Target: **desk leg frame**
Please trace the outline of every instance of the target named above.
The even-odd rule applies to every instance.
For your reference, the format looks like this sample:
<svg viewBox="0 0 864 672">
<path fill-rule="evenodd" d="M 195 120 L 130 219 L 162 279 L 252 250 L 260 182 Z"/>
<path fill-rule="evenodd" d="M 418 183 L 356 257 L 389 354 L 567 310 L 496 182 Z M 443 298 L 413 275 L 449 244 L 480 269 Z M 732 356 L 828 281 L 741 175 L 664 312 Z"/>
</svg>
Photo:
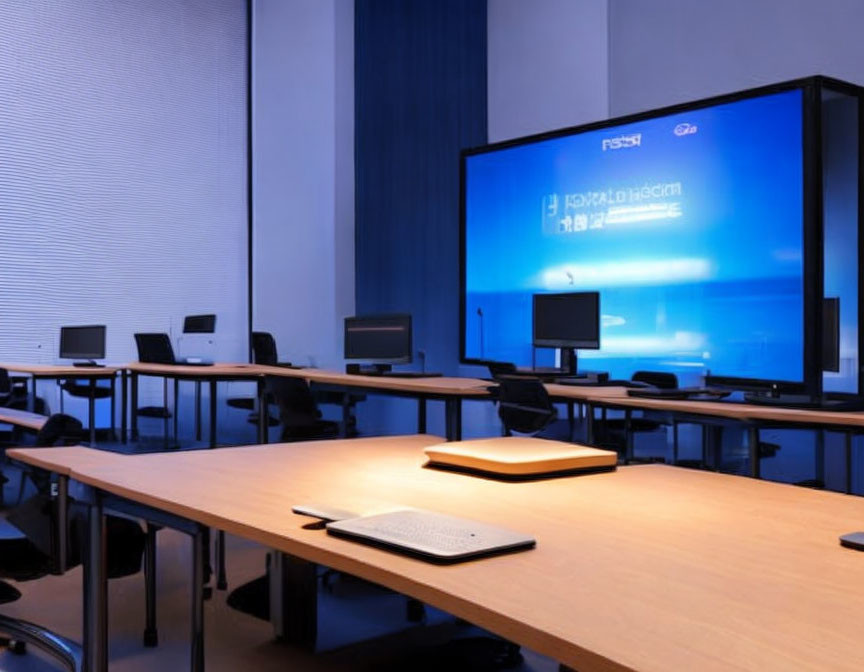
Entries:
<svg viewBox="0 0 864 672">
<path fill-rule="evenodd" d="M 268 573 L 269 581 L 270 619 L 274 629 L 274 635 L 279 640 L 302 648 L 308 651 L 314 651 L 317 639 L 317 568 L 315 564 L 274 550 L 269 555 L 270 564 Z M 291 598 L 286 600 L 286 594 Z"/>
<path fill-rule="evenodd" d="M 103 505 L 98 492 L 89 507 L 87 524 L 88 534 L 88 542 L 85 550 L 83 578 L 84 612 L 84 630 L 83 634 L 84 648 L 83 672 L 108 672 L 107 612 L 107 577 L 106 568 L 105 521 Z"/>
<path fill-rule="evenodd" d="M 154 647 L 158 645 L 158 632 L 156 622 L 156 591 L 157 569 L 157 540 L 156 535 L 159 528 L 148 522 L 146 526 L 146 537 L 144 557 L 145 592 L 145 628 L 143 638 L 144 647 Z"/>
<path fill-rule="evenodd" d="M 462 435 L 462 400 L 458 397 L 454 397 L 445 399 L 445 409 L 446 439 L 449 441 L 461 441 Z"/>
<path fill-rule="evenodd" d="M 203 528 L 199 528 L 192 536 L 192 581 L 191 608 L 192 612 L 191 625 L 191 650 L 190 671 L 195 672 L 204 672 L 204 614 L 203 610 L 204 592 L 204 541 L 205 537 Z"/>
</svg>

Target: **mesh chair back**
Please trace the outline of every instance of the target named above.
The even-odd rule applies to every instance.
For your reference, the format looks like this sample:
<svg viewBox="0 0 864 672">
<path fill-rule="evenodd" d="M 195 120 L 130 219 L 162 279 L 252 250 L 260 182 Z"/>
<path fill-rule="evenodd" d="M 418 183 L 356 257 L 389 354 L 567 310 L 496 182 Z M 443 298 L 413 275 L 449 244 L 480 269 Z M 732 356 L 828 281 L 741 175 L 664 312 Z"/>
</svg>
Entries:
<svg viewBox="0 0 864 672">
<path fill-rule="evenodd" d="M 266 388 L 279 408 L 280 419 L 284 427 L 290 429 L 310 426 L 316 424 L 320 418 L 318 407 L 307 382 L 301 378 L 282 376 L 267 376 L 266 381 Z"/>
<path fill-rule="evenodd" d="M 527 377 L 505 377 L 499 379 L 498 397 L 499 401 L 499 416 L 506 430 L 531 434 L 539 432 L 552 422 L 558 416 L 542 382 L 538 379 Z"/>
<path fill-rule="evenodd" d="M 136 333 L 134 336 L 138 352 L 139 362 L 146 363 L 173 364 L 177 362 L 176 361 L 172 345 L 168 334 L 162 333 Z"/>
<path fill-rule="evenodd" d="M 661 389 L 674 389 L 678 387 L 678 381 L 677 376 L 673 373 L 649 371 L 637 371 L 632 375 L 631 379 L 636 382 L 640 382 L 648 384 Z"/>
<path fill-rule="evenodd" d="M 276 343 L 274 337 L 268 332 L 252 332 L 252 341 L 253 359 L 255 364 L 275 366 L 278 361 Z"/>
</svg>

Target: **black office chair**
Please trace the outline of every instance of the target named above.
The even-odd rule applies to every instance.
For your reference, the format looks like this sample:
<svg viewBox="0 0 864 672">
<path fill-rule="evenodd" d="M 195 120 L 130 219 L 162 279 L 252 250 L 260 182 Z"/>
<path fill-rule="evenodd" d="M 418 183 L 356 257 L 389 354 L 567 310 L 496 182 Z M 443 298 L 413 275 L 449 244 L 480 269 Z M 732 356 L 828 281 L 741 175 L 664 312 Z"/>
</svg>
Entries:
<svg viewBox="0 0 864 672">
<path fill-rule="evenodd" d="M 100 386 L 95 381 L 92 385 L 89 379 L 68 379 L 59 381 L 60 391 L 60 412 L 64 413 L 64 406 L 63 399 L 65 393 L 72 397 L 87 399 L 89 404 L 91 399 L 96 400 L 109 399 L 114 397 L 112 387 Z M 116 431 L 114 418 L 112 412 L 111 425 L 111 431 L 112 437 L 116 438 Z"/>
<path fill-rule="evenodd" d="M 502 376 L 512 375 L 516 374 L 516 365 L 509 362 L 496 362 L 490 361 L 486 363 L 491 378 L 496 379 Z"/>
<path fill-rule="evenodd" d="M 0 523 L 8 529 L 0 537 L 0 604 L 18 600 L 22 593 L 1 579 L 10 579 L 21 582 L 38 579 L 58 570 L 65 571 L 80 564 L 86 526 L 86 510 L 70 498 L 66 522 L 59 520 L 52 498 L 50 473 L 34 468 L 27 471 L 36 488 L 36 493 L 9 513 Z M 108 578 L 119 578 L 140 572 L 146 536 L 137 522 L 109 514 L 106 518 L 106 572 Z M 76 672 L 81 669 L 81 650 L 77 645 L 36 625 L 0 615 L 0 631 L 9 636 L 0 640 L 0 646 L 5 646 L 18 653 L 25 653 L 27 642 L 54 656 L 69 670 Z M 61 414 L 51 416 L 37 435 L 35 445 L 39 447 L 75 444 L 80 438 L 84 428 L 76 418 Z M 68 542 L 65 567 L 59 567 L 56 544 L 56 527 L 66 523 Z M 25 479 L 22 473 L 22 493 Z"/>
<path fill-rule="evenodd" d="M 542 382 L 538 379 L 527 377 L 501 376 L 498 380 L 497 396 L 498 402 L 498 413 L 504 427 L 504 434 L 509 436 L 514 432 L 525 434 L 537 434 L 557 418 L 557 413 Z"/>
<path fill-rule="evenodd" d="M 354 410 L 357 403 L 365 401 L 366 395 L 351 392 L 334 390 L 313 390 L 312 394 L 317 404 L 332 404 L 340 406 L 343 410 L 343 415 L 346 419 L 345 437 L 356 436 L 356 418 Z M 271 366 L 290 366 L 290 362 L 284 361 L 279 361 L 275 338 L 268 332 L 257 331 L 252 333 L 252 339 L 253 363 Z M 232 407 L 254 409 L 254 400 L 235 399 L 228 402 Z M 249 416 L 249 423 L 258 424 L 258 413 Z M 278 420 L 270 418 L 270 427 L 279 424 Z"/>
<path fill-rule="evenodd" d="M 632 459 L 634 447 L 634 435 L 639 434 L 648 434 L 657 432 L 662 429 L 665 434 L 666 427 L 671 426 L 674 434 L 673 441 L 675 447 L 673 451 L 677 456 L 677 422 L 647 411 L 640 416 L 634 416 L 632 411 L 627 409 L 623 418 L 606 419 L 604 414 L 601 444 L 622 453 Z M 651 386 L 660 389 L 674 389 L 679 386 L 678 379 L 675 373 L 651 371 L 637 371 L 630 377 L 633 382 Z"/>
<path fill-rule="evenodd" d="M 275 339 L 269 332 L 253 332 L 251 337 L 253 364 L 277 366 L 278 362 Z M 234 397 L 226 400 L 229 407 L 250 411 L 254 411 L 257 400 L 253 397 Z M 248 417 L 248 422 L 257 426 L 259 420 L 258 413 L 252 412 Z M 278 419 L 268 415 L 268 426 L 272 427 L 280 424 Z M 265 396 L 269 407 L 271 401 Z"/>
<path fill-rule="evenodd" d="M 175 364 L 176 360 L 172 345 L 168 334 L 162 333 L 134 333 L 139 362 L 145 363 Z M 168 445 L 168 420 L 173 417 L 167 402 L 168 379 L 163 377 L 163 406 L 146 406 L 137 408 L 137 412 L 140 417 L 159 419 L 163 420 L 163 436 L 165 445 Z"/>
<path fill-rule="evenodd" d="M 51 447 L 57 445 L 64 445 L 69 446 L 81 443 L 85 435 L 82 424 L 77 418 L 61 413 L 51 415 L 37 433 L 33 443 L 34 447 Z M 20 504 L 26 484 L 26 477 L 29 476 L 39 490 L 47 488 L 48 478 L 47 473 L 40 470 L 28 470 L 21 473 L 18 496 L 15 501 Z"/>
<path fill-rule="evenodd" d="M 281 442 L 315 439 L 334 438 L 339 435 L 339 423 L 323 419 L 307 381 L 301 378 L 281 376 L 267 376 L 265 382 L 267 393 L 279 407 L 280 420 L 282 424 Z"/>
<path fill-rule="evenodd" d="M 165 333 L 135 333 L 134 336 L 138 352 L 139 361 L 143 363 L 174 364 L 177 363 L 169 335 Z"/>
<path fill-rule="evenodd" d="M 253 360 L 255 364 L 276 366 L 280 364 L 278 361 L 277 348 L 274 337 L 268 332 L 252 332 L 251 341 L 253 353 Z M 287 361 L 282 364 L 289 364 Z"/>
</svg>

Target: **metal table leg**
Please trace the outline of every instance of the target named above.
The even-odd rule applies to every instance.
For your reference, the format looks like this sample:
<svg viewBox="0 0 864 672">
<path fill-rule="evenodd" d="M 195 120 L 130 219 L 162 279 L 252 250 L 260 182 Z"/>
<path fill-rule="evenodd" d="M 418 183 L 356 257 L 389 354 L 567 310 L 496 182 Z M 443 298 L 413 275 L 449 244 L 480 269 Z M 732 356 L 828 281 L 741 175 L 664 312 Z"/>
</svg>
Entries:
<svg viewBox="0 0 864 672">
<path fill-rule="evenodd" d="M 107 631 L 107 586 L 105 534 L 105 521 L 102 503 L 97 492 L 95 501 L 89 505 L 87 527 L 88 533 L 83 565 L 84 622 L 83 626 L 84 672 L 108 672 Z"/>
<path fill-rule="evenodd" d="M 417 434 L 425 434 L 427 431 L 427 402 L 426 398 L 421 396 L 417 400 L 417 413 L 418 411 L 417 430 Z"/>
<path fill-rule="evenodd" d="M 461 441 L 461 421 L 462 401 L 460 397 L 448 397 L 445 401 L 445 427 L 446 439 L 449 441 Z"/>
<path fill-rule="evenodd" d="M 179 443 L 178 438 L 179 404 L 179 379 L 174 377 L 173 394 L 173 442 L 176 446 Z"/>
<path fill-rule="evenodd" d="M 65 573 L 68 563 L 68 484 L 69 480 L 68 476 L 62 474 L 58 474 L 56 498 L 56 520 L 55 541 L 57 550 L 56 557 L 57 566 L 54 573 L 61 575 Z"/>
<path fill-rule="evenodd" d="M 210 448 L 215 448 L 217 445 L 216 437 L 217 427 L 217 381 L 214 379 L 209 382 L 210 402 Z"/>
<path fill-rule="evenodd" d="M 748 448 L 750 464 L 750 476 L 754 478 L 760 478 L 759 428 L 755 425 L 751 425 L 748 430 Z"/>
<path fill-rule="evenodd" d="M 225 549 L 226 539 L 224 530 L 219 530 L 217 534 L 216 545 L 217 543 L 217 582 L 216 586 L 217 590 L 227 590 L 226 561 L 226 547 Z"/>
<path fill-rule="evenodd" d="M 131 440 L 135 441 L 139 439 L 138 428 L 138 385 L 139 377 L 137 373 L 133 371 L 130 375 L 130 394 L 131 398 L 130 417 Z"/>
<path fill-rule="evenodd" d="M 270 565 L 268 574 L 269 580 L 270 618 L 276 638 L 309 651 L 314 651 L 317 639 L 317 576 L 315 564 L 277 551 L 269 553 Z M 286 595 L 291 599 L 285 600 Z"/>
<path fill-rule="evenodd" d="M 90 377 L 88 388 L 88 416 L 90 440 L 90 446 L 95 448 L 96 444 L 95 411 L 95 393 L 96 381 L 94 377 Z"/>
<path fill-rule="evenodd" d="M 192 543 L 192 574 L 191 607 L 192 611 L 191 626 L 191 650 L 190 671 L 195 672 L 204 672 L 204 614 L 203 610 L 204 592 L 204 531 L 200 529 L 191 537 Z"/>
<path fill-rule="evenodd" d="M 201 441 L 202 435 L 201 428 L 202 424 L 201 419 L 201 381 L 196 379 L 195 384 L 195 425 L 196 441 Z"/>
<path fill-rule="evenodd" d="M 632 411 L 628 408 L 625 412 L 625 464 L 629 464 L 634 459 L 634 448 L 632 426 Z"/>
<path fill-rule="evenodd" d="M 116 374 L 110 378 L 110 390 L 111 394 L 110 399 L 111 427 L 111 441 L 117 441 L 116 428 Z"/>
<path fill-rule="evenodd" d="M 148 522 L 146 526 L 146 536 L 144 558 L 145 595 L 146 604 L 145 619 L 145 628 L 143 638 L 144 647 L 154 647 L 158 645 L 158 633 L 156 621 L 156 592 L 157 570 L 157 539 L 156 534 L 159 528 Z"/>
<path fill-rule="evenodd" d="M 845 494 L 852 494 L 852 430 L 846 430 L 844 434 L 844 447 L 845 469 Z"/>
<path fill-rule="evenodd" d="M 128 410 L 127 399 L 128 389 L 127 391 L 128 377 L 127 371 L 124 368 L 121 372 L 121 440 L 124 444 L 128 441 L 127 432 L 127 414 Z"/>
<path fill-rule="evenodd" d="M 28 399 L 27 410 L 31 412 L 35 412 L 36 402 L 36 385 L 37 377 L 31 374 L 31 392 Z"/>
<path fill-rule="evenodd" d="M 269 410 L 267 406 L 266 393 L 266 381 L 260 377 L 257 381 L 258 421 L 258 440 L 259 444 L 266 444 L 269 440 Z"/>
</svg>

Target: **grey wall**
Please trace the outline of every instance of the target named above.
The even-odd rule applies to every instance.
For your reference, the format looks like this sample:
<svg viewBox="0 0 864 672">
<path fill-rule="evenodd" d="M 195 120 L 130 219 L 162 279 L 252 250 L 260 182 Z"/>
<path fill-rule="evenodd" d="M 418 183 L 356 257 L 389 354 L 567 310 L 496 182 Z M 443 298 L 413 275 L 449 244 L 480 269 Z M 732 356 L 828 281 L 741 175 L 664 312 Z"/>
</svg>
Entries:
<svg viewBox="0 0 864 672">
<path fill-rule="evenodd" d="M 488 34 L 488 133 L 490 143 L 502 140 L 603 119 L 608 116 L 608 64 L 607 0 L 488 0 L 487 18 Z"/>
<path fill-rule="evenodd" d="M 353 0 L 253 0 L 253 327 L 275 335 L 281 359 L 333 367 L 341 365 L 341 317 L 353 312 L 354 278 L 353 210 Z"/>
<path fill-rule="evenodd" d="M 611 117 L 814 74 L 824 74 L 864 85 L 864 42 L 861 38 L 861 29 L 864 24 L 864 2 L 857 0 L 726 0 L 720 2 L 700 2 L 692 0 L 609 0 L 609 108 Z"/>
</svg>

